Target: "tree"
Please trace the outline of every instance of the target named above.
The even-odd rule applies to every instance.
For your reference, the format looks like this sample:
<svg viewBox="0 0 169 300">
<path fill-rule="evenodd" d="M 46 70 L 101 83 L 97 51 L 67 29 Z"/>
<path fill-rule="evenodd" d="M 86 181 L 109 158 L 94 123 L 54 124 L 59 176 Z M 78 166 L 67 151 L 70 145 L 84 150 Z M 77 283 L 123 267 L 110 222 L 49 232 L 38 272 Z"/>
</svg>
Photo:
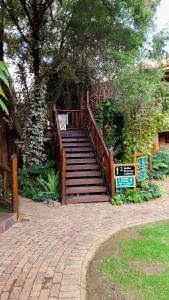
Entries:
<svg viewBox="0 0 169 300">
<path fill-rule="evenodd" d="M 114 72 L 124 64 L 131 62 L 142 45 L 145 41 L 147 32 L 152 23 L 153 16 L 159 3 L 159 0 L 152 0 L 148 2 L 144 0 L 139 1 L 133 0 L 125 0 L 121 1 L 117 0 L 95 0 L 91 1 L 87 0 L 56 1 L 52 0 L 1 0 L 5 10 L 5 18 L 8 18 L 8 30 L 6 30 L 5 40 L 8 47 L 6 55 L 16 62 L 18 69 L 18 81 L 22 87 L 21 94 L 18 102 L 23 102 L 27 108 L 27 113 L 21 134 L 23 156 L 25 164 L 29 164 L 33 163 L 40 164 L 45 160 L 44 151 L 43 133 L 47 114 L 46 95 L 46 83 L 49 88 L 51 80 L 56 81 L 56 87 L 51 94 L 52 100 L 48 102 L 48 107 L 52 107 L 58 98 L 58 95 L 64 83 L 73 78 L 74 83 L 79 87 L 89 86 L 94 80 L 100 76 L 106 75 L 110 72 Z"/>
<path fill-rule="evenodd" d="M 164 73 L 162 66 L 154 68 L 145 66 L 145 64 L 141 64 L 133 68 L 128 68 L 123 70 L 112 84 L 112 97 L 114 105 L 123 118 L 124 125 L 123 126 L 123 133 L 124 157 L 125 161 L 131 161 L 134 148 L 140 153 L 150 152 L 152 146 L 154 141 L 154 138 L 158 132 L 164 129 L 166 125 L 166 117 L 169 111 L 169 102 L 168 83 L 162 80 L 164 77 Z"/>
</svg>

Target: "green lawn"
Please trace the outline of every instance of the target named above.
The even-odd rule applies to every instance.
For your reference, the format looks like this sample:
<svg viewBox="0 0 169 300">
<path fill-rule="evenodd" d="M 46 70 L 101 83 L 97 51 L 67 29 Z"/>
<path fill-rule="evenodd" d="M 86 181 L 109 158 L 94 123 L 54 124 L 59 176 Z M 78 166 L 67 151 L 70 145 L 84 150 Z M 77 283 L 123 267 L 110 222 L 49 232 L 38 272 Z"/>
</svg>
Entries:
<svg viewBox="0 0 169 300">
<path fill-rule="evenodd" d="M 136 229 L 139 233 L 136 238 L 128 239 L 117 241 L 117 246 L 119 250 L 119 255 L 106 257 L 101 263 L 101 271 L 105 273 L 110 278 L 111 278 L 116 287 L 126 294 L 130 294 L 132 299 L 132 294 L 137 297 L 133 299 L 156 300 L 169 300 L 169 222 L 163 222 Z"/>
</svg>

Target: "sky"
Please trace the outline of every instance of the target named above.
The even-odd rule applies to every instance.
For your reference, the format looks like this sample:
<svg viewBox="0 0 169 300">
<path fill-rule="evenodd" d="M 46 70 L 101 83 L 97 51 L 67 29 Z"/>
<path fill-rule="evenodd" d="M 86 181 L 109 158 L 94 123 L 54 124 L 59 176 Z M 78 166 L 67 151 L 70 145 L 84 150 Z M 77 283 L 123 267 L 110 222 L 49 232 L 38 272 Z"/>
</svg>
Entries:
<svg viewBox="0 0 169 300">
<path fill-rule="evenodd" d="M 164 28 L 167 24 L 167 22 L 169 26 L 169 0 L 161 0 L 160 6 L 158 7 L 156 15 L 157 20 L 156 21 L 157 26 L 158 30 L 160 30 Z"/>
</svg>

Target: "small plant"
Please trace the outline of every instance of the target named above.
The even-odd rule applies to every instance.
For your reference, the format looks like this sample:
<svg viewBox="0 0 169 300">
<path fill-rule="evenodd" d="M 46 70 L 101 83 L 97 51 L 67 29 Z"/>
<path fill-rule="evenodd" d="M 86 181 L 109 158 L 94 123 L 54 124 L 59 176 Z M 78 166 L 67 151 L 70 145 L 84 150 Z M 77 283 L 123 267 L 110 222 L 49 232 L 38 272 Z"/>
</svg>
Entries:
<svg viewBox="0 0 169 300">
<path fill-rule="evenodd" d="M 136 191 L 132 189 L 127 189 L 125 192 L 125 198 L 126 202 L 128 202 L 141 203 L 142 201 L 142 199 L 139 193 L 140 192 L 136 190 Z"/>
<path fill-rule="evenodd" d="M 58 193 L 59 187 L 59 177 L 58 173 L 56 174 L 48 174 L 48 176 L 47 180 L 45 180 L 42 178 L 38 178 L 38 181 L 44 190 L 45 192 L 54 193 Z"/>
<path fill-rule="evenodd" d="M 117 195 L 116 194 L 112 200 L 112 204 L 115 205 L 119 205 L 123 204 L 123 202 L 121 198 L 121 196 L 122 195 L 118 194 Z"/>
<path fill-rule="evenodd" d="M 125 203 L 140 203 L 144 201 L 149 201 L 149 200 L 158 198 L 162 196 L 163 191 L 159 185 L 155 182 L 147 182 L 146 180 L 145 184 L 143 184 L 135 191 L 132 189 L 120 189 L 116 191 L 116 194 L 112 200 L 112 204 L 115 205 L 117 205 Z"/>
</svg>

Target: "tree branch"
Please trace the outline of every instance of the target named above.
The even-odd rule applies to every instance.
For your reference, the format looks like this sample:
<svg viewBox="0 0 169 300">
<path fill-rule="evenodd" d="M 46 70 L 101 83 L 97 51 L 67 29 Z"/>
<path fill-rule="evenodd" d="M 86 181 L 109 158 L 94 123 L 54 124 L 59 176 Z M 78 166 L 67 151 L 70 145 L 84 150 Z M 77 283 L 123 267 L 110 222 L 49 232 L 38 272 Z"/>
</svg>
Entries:
<svg viewBox="0 0 169 300">
<path fill-rule="evenodd" d="M 31 26 L 33 26 L 33 22 L 31 16 L 27 7 L 26 1 L 24 0 L 20 0 L 20 4 L 21 3 L 23 7 L 27 17 Z"/>
<path fill-rule="evenodd" d="M 4 0 L 1 0 L 3 4 L 5 9 L 9 15 L 11 19 L 16 26 L 18 30 L 25 42 L 31 46 L 31 44 L 22 31 L 22 30 L 18 22 L 17 21 L 17 20 L 14 15 L 12 8 L 10 10 Z"/>
</svg>

